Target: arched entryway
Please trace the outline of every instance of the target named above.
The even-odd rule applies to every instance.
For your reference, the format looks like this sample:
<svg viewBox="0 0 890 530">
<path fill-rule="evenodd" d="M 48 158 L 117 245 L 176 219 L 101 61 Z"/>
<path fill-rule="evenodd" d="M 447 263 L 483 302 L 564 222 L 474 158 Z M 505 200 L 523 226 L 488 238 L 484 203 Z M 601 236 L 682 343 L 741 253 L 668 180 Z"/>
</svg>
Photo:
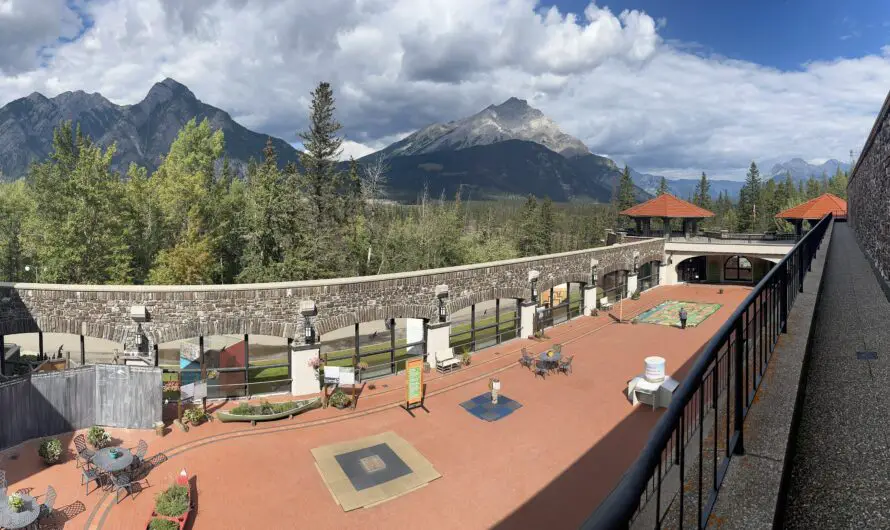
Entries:
<svg viewBox="0 0 890 530">
<path fill-rule="evenodd" d="M 677 281 L 685 283 L 695 283 L 707 281 L 707 256 L 695 256 L 697 257 L 687 258 L 676 265 L 677 275 Z"/>
<path fill-rule="evenodd" d="M 747 257 L 735 255 L 737 256 L 731 256 L 725 260 L 723 268 L 723 280 L 729 282 L 736 282 L 749 283 L 753 281 L 753 265 Z"/>
</svg>

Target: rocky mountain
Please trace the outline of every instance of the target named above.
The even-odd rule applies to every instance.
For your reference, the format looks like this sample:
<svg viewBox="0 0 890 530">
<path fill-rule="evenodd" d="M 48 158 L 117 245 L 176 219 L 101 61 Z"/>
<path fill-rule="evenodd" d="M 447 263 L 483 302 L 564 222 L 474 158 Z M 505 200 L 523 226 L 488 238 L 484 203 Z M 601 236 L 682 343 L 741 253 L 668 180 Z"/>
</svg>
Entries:
<svg viewBox="0 0 890 530">
<path fill-rule="evenodd" d="M 115 169 L 125 172 L 131 161 L 153 170 L 157 167 L 183 125 L 193 118 L 208 119 L 213 129 L 223 129 L 227 154 L 235 162 L 245 164 L 251 157 L 260 158 L 268 136 L 247 129 L 234 121 L 227 112 L 202 102 L 185 86 L 169 78 L 154 85 L 142 101 L 133 105 L 116 105 L 97 93 L 90 94 L 80 91 L 63 93 L 51 99 L 37 93 L 15 100 L 0 108 L 0 173 L 7 178 L 16 178 L 24 175 L 30 163 L 46 159 L 51 152 L 53 131 L 63 119 L 79 123 L 83 132 L 104 146 L 116 143 L 117 149 L 113 162 Z M 297 159 L 297 151 L 284 140 L 272 138 L 282 163 Z"/>
<path fill-rule="evenodd" d="M 803 181 L 807 180 L 812 176 L 818 179 L 822 178 L 823 174 L 830 177 L 836 173 L 839 168 L 843 171 L 850 171 L 850 164 L 831 159 L 821 164 L 811 164 L 800 158 L 793 158 L 791 160 L 773 165 L 769 173 L 768 177 L 778 180 L 785 180 L 786 174 L 790 173 L 794 182 Z"/>
<path fill-rule="evenodd" d="M 737 200 L 741 189 L 744 185 L 744 181 L 738 181 L 717 179 L 713 180 L 709 178 L 711 196 L 714 200 L 723 192 L 728 193 L 731 199 Z M 700 180 L 699 178 L 692 178 L 688 179 L 666 179 L 670 193 L 685 200 L 694 195 L 696 186 Z M 631 175 L 636 185 L 651 194 L 655 194 L 660 186 L 661 176 L 642 173 L 637 172 L 631 169 Z"/>
<path fill-rule="evenodd" d="M 610 159 L 592 154 L 580 140 L 565 133 L 549 118 L 522 99 L 511 98 L 499 105 L 492 105 L 472 116 L 447 123 L 433 124 L 418 131 L 376 153 L 367 156 L 363 160 L 379 156 L 386 156 L 390 167 L 389 176 L 390 195 L 394 198 L 413 199 L 426 186 L 430 194 L 451 196 L 460 188 L 476 199 L 527 195 L 547 196 L 557 201 L 588 199 L 607 202 L 613 197 L 621 171 Z M 651 195 L 637 188 L 637 197 L 643 201 Z"/>
</svg>

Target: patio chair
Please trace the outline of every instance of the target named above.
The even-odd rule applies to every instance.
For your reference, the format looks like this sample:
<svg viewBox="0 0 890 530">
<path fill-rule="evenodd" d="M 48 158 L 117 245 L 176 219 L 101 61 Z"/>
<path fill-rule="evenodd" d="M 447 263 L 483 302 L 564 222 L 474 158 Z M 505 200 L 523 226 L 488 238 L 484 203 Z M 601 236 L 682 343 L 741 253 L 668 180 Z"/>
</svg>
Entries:
<svg viewBox="0 0 890 530">
<path fill-rule="evenodd" d="M 6 498 L 7 485 L 6 474 L 5 470 L 0 469 L 0 499 Z"/>
<path fill-rule="evenodd" d="M 530 370 L 534 362 L 534 358 L 527 352 L 526 348 L 522 348 L 521 353 L 522 356 L 519 360 L 520 365 L 527 367 Z"/>
<path fill-rule="evenodd" d="M 85 489 L 86 495 L 89 495 L 89 482 L 96 482 L 96 489 L 101 487 L 102 476 L 95 467 L 85 466 L 81 468 L 82 475 L 81 480 L 81 485 L 85 485 Z"/>
<path fill-rule="evenodd" d="M 572 363 L 574 356 L 570 356 L 565 360 L 560 362 L 557 368 L 557 373 L 561 372 L 567 375 L 572 372 Z"/>
<path fill-rule="evenodd" d="M 541 375 L 542 378 L 546 378 L 548 371 L 547 364 L 542 361 L 536 361 L 534 372 L 535 376 Z"/>
<path fill-rule="evenodd" d="M 140 439 L 138 443 L 133 457 L 133 461 L 131 465 L 131 469 L 135 471 L 142 467 L 144 463 L 144 459 L 147 453 L 148 445 L 145 441 Z"/>
<path fill-rule="evenodd" d="M 52 517 L 53 509 L 57 494 L 55 490 L 52 486 L 48 486 L 44 499 L 40 507 L 40 513 L 38 516 L 38 522 L 46 519 Z"/>
<path fill-rule="evenodd" d="M 561 354 L 561 352 L 562 344 L 557 343 L 559 344 L 554 344 L 553 349 L 554 353 L 557 354 Z"/>
<path fill-rule="evenodd" d="M 125 473 L 121 473 L 116 475 L 112 475 L 112 487 L 115 494 L 115 504 L 119 503 L 119 491 L 126 490 L 128 494 L 132 495 L 132 483 L 130 479 L 130 475 Z"/>
<path fill-rule="evenodd" d="M 91 450 L 87 447 L 86 437 L 82 434 L 75 436 L 74 441 L 76 453 L 76 467 L 90 463 L 95 455 L 95 451 Z"/>
</svg>

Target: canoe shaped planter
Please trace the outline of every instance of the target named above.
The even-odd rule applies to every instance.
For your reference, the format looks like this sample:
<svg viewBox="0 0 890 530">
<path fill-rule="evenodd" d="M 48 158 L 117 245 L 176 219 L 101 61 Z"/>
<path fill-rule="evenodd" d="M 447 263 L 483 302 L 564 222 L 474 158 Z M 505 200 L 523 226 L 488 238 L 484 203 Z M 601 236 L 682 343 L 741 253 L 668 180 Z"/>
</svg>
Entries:
<svg viewBox="0 0 890 530">
<path fill-rule="evenodd" d="M 320 397 L 292 402 L 293 406 L 279 412 L 275 412 L 267 414 L 259 413 L 262 406 L 257 406 L 251 407 L 247 405 L 242 406 L 252 408 L 257 410 L 251 413 L 241 414 L 221 411 L 217 413 L 218 419 L 223 422 L 250 422 L 254 424 L 261 421 L 269 421 L 292 417 L 300 413 L 322 406 Z"/>
</svg>

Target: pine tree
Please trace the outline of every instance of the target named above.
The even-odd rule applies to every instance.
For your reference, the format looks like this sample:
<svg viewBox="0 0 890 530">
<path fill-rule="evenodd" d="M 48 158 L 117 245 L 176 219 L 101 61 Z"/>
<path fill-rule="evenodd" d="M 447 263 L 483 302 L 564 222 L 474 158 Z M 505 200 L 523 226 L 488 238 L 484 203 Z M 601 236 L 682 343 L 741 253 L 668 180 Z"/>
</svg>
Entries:
<svg viewBox="0 0 890 530">
<path fill-rule="evenodd" d="M 847 196 L 848 174 L 839 167 L 834 175 L 829 179 L 828 192 L 833 194 L 836 196 L 846 200 Z"/>
<path fill-rule="evenodd" d="M 553 240 L 555 233 L 555 224 L 553 203 L 549 197 L 545 197 L 540 206 L 539 211 L 539 219 L 537 235 L 538 241 L 538 248 L 544 255 L 553 252 Z"/>
<path fill-rule="evenodd" d="M 625 166 L 619 180 L 617 195 L 617 202 L 616 206 L 619 213 L 631 207 L 636 203 L 635 198 L 633 182 L 630 175 L 628 166 Z M 629 222 L 629 218 L 625 216 L 620 216 L 619 221 L 622 226 L 626 226 Z"/>
<path fill-rule="evenodd" d="M 695 204 L 707 210 L 712 210 L 712 201 L 710 188 L 710 184 L 704 171 L 702 173 L 701 178 L 698 184 L 696 185 Z"/>
<path fill-rule="evenodd" d="M 531 256 L 540 254 L 540 238 L 538 234 L 538 224 L 539 218 L 537 201 L 534 195 L 530 194 L 520 211 L 520 219 L 518 239 L 518 249 L 521 256 Z"/>
<path fill-rule="evenodd" d="M 805 194 L 806 200 L 810 200 L 819 197 L 821 193 L 822 186 L 819 180 L 817 180 L 814 176 L 810 176 L 806 184 L 806 190 Z"/>
<path fill-rule="evenodd" d="M 661 177 L 658 189 L 657 188 L 656 196 L 660 196 L 666 193 L 669 193 L 669 190 L 667 182 L 665 177 Z"/>
<path fill-rule="evenodd" d="M 762 217 L 760 201 L 761 181 L 759 171 L 753 160 L 746 176 L 746 183 L 740 191 L 738 218 L 739 229 L 743 231 L 754 231 L 760 223 Z"/>
</svg>

